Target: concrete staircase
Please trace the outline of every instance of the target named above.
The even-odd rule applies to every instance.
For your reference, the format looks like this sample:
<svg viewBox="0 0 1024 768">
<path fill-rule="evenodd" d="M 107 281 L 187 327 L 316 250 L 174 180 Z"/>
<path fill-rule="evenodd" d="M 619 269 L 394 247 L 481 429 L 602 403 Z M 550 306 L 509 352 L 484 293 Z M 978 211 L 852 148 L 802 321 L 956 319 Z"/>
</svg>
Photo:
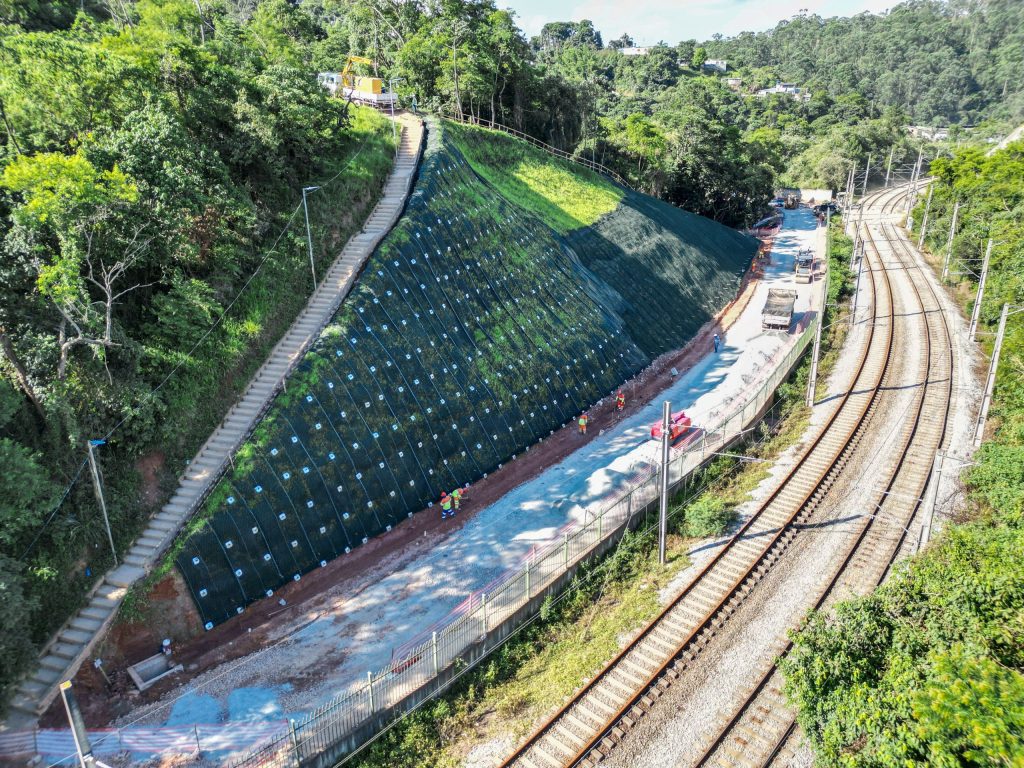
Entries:
<svg viewBox="0 0 1024 768">
<path fill-rule="evenodd" d="M 230 459 L 256 424 L 291 371 L 340 306 L 369 255 L 397 221 L 409 195 L 423 146 L 423 123 L 411 114 L 396 117 L 403 131 L 397 158 L 380 199 L 361 231 L 350 239 L 305 307 L 250 382 L 243 395 L 191 461 L 172 499 L 153 517 L 120 566 L 109 572 L 93 591 L 87 604 L 44 646 L 37 669 L 20 684 L 13 699 L 5 726 L 10 729 L 31 726 L 57 695 L 59 682 L 72 678 L 112 622 L 128 589 L 151 570 L 228 466 Z"/>
</svg>

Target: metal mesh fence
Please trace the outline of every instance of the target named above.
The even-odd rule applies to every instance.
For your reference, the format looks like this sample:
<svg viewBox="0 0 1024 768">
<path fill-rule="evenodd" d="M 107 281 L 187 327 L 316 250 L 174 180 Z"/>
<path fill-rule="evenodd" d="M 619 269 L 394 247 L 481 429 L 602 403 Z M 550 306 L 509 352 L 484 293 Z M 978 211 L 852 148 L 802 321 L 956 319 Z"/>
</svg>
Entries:
<svg viewBox="0 0 1024 768">
<path fill-rule="evenodd" d="M 234 469 L 211 495 L 209 521 L 187 539 L 176 560 L 208 629 L 290 581 L 346 553 L 438 499 L 441 492 L 472 482 L 515 458 L 518 453 L 559 428 L 647 364 L 653 356 L 634 342 L 634 329 L 603 300 L 610 288 L 582 265 L 565 241 L 537 218 L 496 193 L 475 174 L 456 147 L 435 129 L 405 216 L 371 256 L 349 298 L 295 371 L 265 418 L 234 459 Z M 712 276 L 735 289 L 737 266 L 748 257 L 738 250 L 728 262 L 705 265 L 690 277 L 706 288 Z M 719 296 L 707 296 L 672 311 L 680 328 L 704 318 Z"/>
<path fill-rule="evenodd" d="M 399 653 L 387 668 L 368 675 L 366 683 L 328 703 L 231 764 L 235 768 L 262 766 L 295 766 L 333 747 L 359 728 L 376 713 L 388 708 L 400 711 L 405 700 L 459 660 L 465 652 L 507 622 L 534 597 L 572 568 L 595 553 L 601 544 L 621 532 L 633 517 L 660 497 L 660 465 L 653 462 L 641 469 L 639 477 L 625 493 L 588 514 L 585 522 L 563 530 L 560 536 L 530 553 L 522 564 L 474 595 L 443 624 L 431 629 L 429 638 Z M 724 416 L 706 430 L 699 441 L 673 453 L 669 469 L 670 485 L 675 486 L 706 462 L 709 457 L 739 439 L 767 408 L 776 390 L 787 377 L 813 338 L 821 313 L 801 318 L 794 344 L 778 352 L 763 369 L 771 372 L 732 400 Z"/>
</svg>

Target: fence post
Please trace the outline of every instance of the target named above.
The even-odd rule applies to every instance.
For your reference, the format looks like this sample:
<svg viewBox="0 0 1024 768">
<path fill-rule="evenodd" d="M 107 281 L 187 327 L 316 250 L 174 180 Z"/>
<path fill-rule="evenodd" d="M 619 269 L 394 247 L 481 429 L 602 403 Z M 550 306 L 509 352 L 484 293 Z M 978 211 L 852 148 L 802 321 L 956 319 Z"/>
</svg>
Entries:
<svg viewBox="0 0 1024 768">
<path fill-rule="evenodd" d="M 481 606 L 482 620 L 483 634 L 486 635 L 488 631 L 488 622 L 487 599 L 487 593 L 481 593 Z"/>
<path fill-rule="evenodd" d="M 197 724 L 193 724 L 193 728 L 194 734 L 197 744 L 197 755 L 201 754 L 201 748 L 200 741 L 197 728 Z"/>
<path fill-rule="evenodd" d="M 598 536 L 596 537 L 599 543 L 603 538 L 603 518 L 606 511 L 602 509 L 597 519 Z M 631 502 L 632 492 L 631 490 L 627 496 L 627 507 Z"/>
<path fill-rule="evenodd" d="M 566 569 L 568 565 L 568 531 L 563 536 L 563 569 Z"/>
<path fill-rule="evenodd" d="M 295 720 L 290 718 L 289 721 L 289 732 L 292 748 L 296 762 L 298 766 L 301 762 L 295 724 Z"/>
<path fill-rule="evenodd" d="M 527 560 L 525 567 L 525 589 L 527 602 L 531 597 L 531 572 L 532 550 L 530 556 Z"/>
<path fill-rule="evenodd" d="M 432 651 L 434 672 L 435 678 L 439 673 L 438 650 L 437 634 L 436 630 L 432 634 Z"/>
<path fill-rule="evenodd" d="M 373 675 L 372 671 L 367 671 L 368 686 L 370 710 L 371 715 L 374 712 L 375 708 L 373 690 Z"/>
</svg>

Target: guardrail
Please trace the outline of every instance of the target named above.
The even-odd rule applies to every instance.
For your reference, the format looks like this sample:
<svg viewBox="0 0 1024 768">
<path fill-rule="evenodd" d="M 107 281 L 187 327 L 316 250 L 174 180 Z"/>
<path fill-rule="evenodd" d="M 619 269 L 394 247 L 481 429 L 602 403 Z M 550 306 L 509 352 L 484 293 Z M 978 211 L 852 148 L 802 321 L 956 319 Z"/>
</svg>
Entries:
<svg viewBox="0 0 1024 768">
<path fill-rule="evenodd" d="M 329 751 L 336 758 L 362 741 L 355 734 L 379 717 L 399 714 L 444 689 L 438 679 L 463 663 L 463 657 L 474 648 L 486 654 L 501 642 L 488 643 L 488 638 L 507 635 L 506 623 L 524 620 L 522 611 L 538 596 L 613 539 L 630 524 L 636 514 L 660 498 L 660 465 L 654 459 L 634 468 L 635 485 L 600 510 L 587 510 L 585 521 L 564 526 L 558 537 L 532 552 L 520 564 L 468 598 L 442 622 L 429 628 L 429 637 L 416 645 L 406 645 L 387 667 L 376 673 L 368 673 L 366 683 L 322 706 L 301 721 L 295 722 L 229 765 L 235 768 L 290 768 L 307 765 Z M 743 435 L 767 408 L 777 387 L 786 379 L 812 339 L 822 314 L 818 311 L 810 318 L 806 312 L 797 325 L 795 344 L 779 352 L 761 368 L 770 372 L 766 379 L 722 404 L 719 410 L 731 409 L 693 445 L 675 453 L 669 468 L 670 487 L 674 488 L 686 477 Z M 415 696 L 433 683 L 436 688 L 427 694 Z"/>
<path fill-rule="evenodd" d="M 530 604 L 611 543 L 660 497 L 660 450 L 630 468 L 631 487 L 598 509 L 587 509 L 584 522 L 567 524 L 547 543 L 534 549 L 516 566 L 467 598 L 447 616 L 398 649 L 388 667 L 368 675 L 365 683 L 325 704 L 300 721 L 280 721 L 177 728 L 126 728 L 89 732 L 97 754 L 112 754 L 126 750 L 148 755 L 176 754 L 206 757 L 239 768 L 292 768 L 309 765 L 325 754 L 339 756 L 369 739 L 359 735 L 375 722 L 402 713 L 444 690 L 471 650 L 478 661 L 499 646 L 513 628 L 531 616 Z M 693 443 L 673 452 L 669 469 L 670 488 L 674 489 L 715 455 L 743 436 L 767 409 L 775 391 L 788 376 L 811 341 L 821 317 L 821 312 L 802 316 L 796 327 L 797 339 L 788 349 L 781 349 L 761 367 L 769 375 L 720 405 L 715 414 L 726 412 Z M 25 731 L 0 734 L 0 754 L 70 754 L 70 731 Z"/>
<path fill-rule="evenodd" d="M 490 120 L 468 118 L 443 114 L 439 115 L 445 119 L 463 124 L 486 128 L 503 132 L 525 141 L 555 156 L 585 167 L 593 171 L 607 176 L 622 186 L 635 191 L 635 188 L 616 172 L 600 163 L 562 150 L 521 131 Z"/>
</svg>

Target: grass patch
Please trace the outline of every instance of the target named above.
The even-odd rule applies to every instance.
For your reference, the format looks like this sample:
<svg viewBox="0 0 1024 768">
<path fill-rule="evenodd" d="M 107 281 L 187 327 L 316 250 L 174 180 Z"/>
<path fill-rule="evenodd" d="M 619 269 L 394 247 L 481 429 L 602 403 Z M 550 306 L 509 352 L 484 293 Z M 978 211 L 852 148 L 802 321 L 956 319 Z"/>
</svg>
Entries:
<svg viewBox="0 0 1024 768">
<path fill-rule="evenodd" d="M 509 200 L 539 216 L 543 221 L 561 234 L 593 224 L 602 216 L 614 210 L 623 197 L 621 190 L 598 174 L 547 154 L 525 142 L 497 131 L 446 122 L 444 128 L 451 136 L 474 170 Z"/>
<path fill-rule="evenodd" d="M 493 739 L 518 740 L 530 731 L 540 717 L 565 700 L 588 676 L 594 675 L 618 650 L 627 636 L 639 629 L 659 611 L 658 590 L 689 564 L 687 553 L 695 538 L 721 535 L 734 520 L 737 508 L 769 473 L 764 464 L 743 464 L 731 457 L 720 457 L 698 472 L 671 504 L 666 567 L 657 565 L 656 530 L 651 524 L 626 534 L 619 546 L 599 561 L 582 566 L 567 590 L 543 606 L 537 618 L 516 633 L 480 665 L 464 674 L 443 696 L 401 719 L 348 765 L 353 768 L 437 768 L 460 765 L 471 749 Z M 807 426 L 810 411 L 803 402 L 810 362 L 807 355 L 781 389 L 773 409 L 752 440 L 736 448 L 736 452 L 771 460 L 797 441 Z M 828 294 L 837 302 L 850 293 L 849 252 L 844 253 L 841 230 L 835 228 L 830 239 L 830 255 L 836 262 Z M 838 357 L 838 345 L 845 336 L 845 323 L 836 323 L 823 338 L 819 374 L 825 379 Z"/>
</svg>

